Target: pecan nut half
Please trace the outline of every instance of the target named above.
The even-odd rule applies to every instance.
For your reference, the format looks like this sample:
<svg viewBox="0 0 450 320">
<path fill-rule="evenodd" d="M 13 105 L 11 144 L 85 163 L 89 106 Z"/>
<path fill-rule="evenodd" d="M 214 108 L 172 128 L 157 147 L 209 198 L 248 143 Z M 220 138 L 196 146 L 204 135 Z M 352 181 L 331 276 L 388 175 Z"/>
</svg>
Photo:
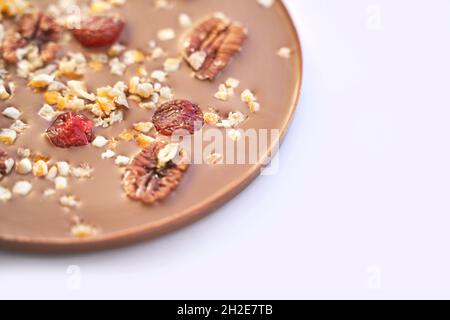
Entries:
<svg viewBox="0 0 450 320">
<path fill-rule="evenodd" d="M 58 42 L 61 36 L 61 28 L 52 17 L 39 12 L 37 13 L 30 13 L 22 16 L 13 29 L 8 30 L 5 35 L 2 45 L 2 55 L 6 62 L 14 64 L 18 62 L 18 58 L 16 53 L 17 49 L 23 48 L 29 44 L 35 44 L 39 49 L 40 57 L 45 64 L 53 60 L 59 50 Z"/>
<path fill-rule="evenodd" d="M 12 170 L 15 164 L 15 162 L 5 151 L 1 150 L 0 151 L 0 179 L 9 174 Z"/>
<path fill-rule="evenodd" d="M 184 55 L 186 60 L 195 71 L 195 76 L 201 80 L 214 80 L 216 76 L 222 72 L 230 63 L 233 56 L 240 52 L 247 37 L 248 32 L 243 26 L 236 22 L 232 22 L 220 16 L 215 16 L 206 19 L 193 29 L 188 36 L 184 45 Z"/>
<path fill-rule="evenodd" d="M 123 177 L 122 183 L 124 191 L 130 199 L 140 201 L 146 204 L 153 204 L 168 197 L 171 193 L 178 185 L 189 167 L 186 154 L 183 150 L 179 151 L 179 159 L 176 163 L 171 160 L 166 162 L 161 163 L 161 151 L 169 145 L 165 142 L 159 141 L 155 141 L 150 146 L 139 153 L 127 167 Z"/>
</svg>

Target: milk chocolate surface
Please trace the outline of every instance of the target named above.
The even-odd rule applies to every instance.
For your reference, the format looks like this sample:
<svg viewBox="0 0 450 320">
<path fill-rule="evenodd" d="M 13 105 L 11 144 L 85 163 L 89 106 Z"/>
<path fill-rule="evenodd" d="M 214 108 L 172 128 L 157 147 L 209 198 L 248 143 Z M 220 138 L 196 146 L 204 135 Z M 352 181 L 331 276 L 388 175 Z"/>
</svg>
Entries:
<svg viewBox="0 0 450 320">
<path fill-rule="evenodd" d="M 121 6 L 113 6 L 111 10 L 127 23 L 118 43 L 125 45 L 125 50 L 136 49 L 145 53 L 147 57 L 144 62 L 128 66 L 123 76 L 111 74 L 108 63 L 99 71 L 89 67 L 83 77 L 89 92 L 95 92 L 96 88 L 114 84 L 120 81 L 128 82 L 130 78 L 137 75 L 142 64 L 149 73 L 155 70 L 164 70 L 163 65 L 166 59 L 183 57 L 183 41 L 195 25 L 204 19 L 218 12 L 247 28 L 248 36 L 241 50 L 213 81 L 203 81 L 194 77 L 192 68 L 184 59 L 178 71 L 168 73 L 166 84 L 173 90 L 173 99 L 186 99 L 195 103 L 206 113 L 212 106 L 223 118 L 230 112 L 239 111 L 249 117 L 238 128 L 243 129 L 280 129 L 282 134 L 290 121 L 296 100 L 301 76 L 301 61 L 297 37 L 291 21 L 281 2 L 277 1 L 268 9 L 254 0 L 171 0 L 168 7 L 157 7 L 158 1 L 128 0 Z M 27 180 L 32 184 L 32 192 L 26 196 L 13 195 L 11 200 L 0 203 L 0 241 L 38 241 L 50 244 L 55 241 L 87 241 L 126 233 L 134 228 L 144 228 L 153 224 L 159 228 L 176 220 L 211 209 L 240 189 L 255 174 L 258 164 L 224 165 L 192 164 L 179 185 L 165 200 L 149 205 L 129 199 L 123 191 L 122 178 L 125 169 L 115 164 L 114 159 L 102 159 L 101 155 L 109 147 L 99 148 L 92 145 L 68 149 L 56 148 L 44 135 L 51 123 L 39 116 L 38 112 L 45 102 L 43 92 L 38 92 L 27 85 L 29 80 L 15 76 L 15 67 L 7 66 L 17 89 L 12 99 L 0 102 L 0 112 L 12 105 L 22 112 L 20 119 L 28 124 L 29 128 L 19 135 L 13 145 L 0 144 L 0 148 L 18 161 L 17 150 L 22 147 L 48 156 L 50 165 L 58 161 L 66 161 L 73 166 L 88 164 L 94 171 L 89 179 L 68 178 L 68 188 L 48 197 L 43 195 L 44 191 L 53 187 L 53 182 L 45 178 L 34 177 L 32 173 L 24 176 L 13 172 L 2 179 L 0 185 L 11 190 L 17 181 Z M 134 141 L 126 142 L 116 138 L 125 130 L 132 128 L 134 123 L 151 121 L 155 110 L 147 110 L 139 107 L 137 102 L 129 100 L 130 109 L 123 109 L 124 120 L 107 128 L 95 127 L 95 135 L 118 139 L 115 154 L 133 158 L 142 148 Z M 69 51 L 83 53 L 89 61 L 92 54 L 107 53 L 110 47 L 90 49 L 84 47 L 72 37 L 65 36 L 56 62 Z M 220 84 L 225 83 L 230 77 L 240 81 L 239 86 L 227 101 L 221 101 L 214 97 Z M 75 221 L 82 221 L 94 227 L 97 233 L 82 240 L 74 236 L 72 231 Z M 248 105 L 241 100 L 241 92 L 250 89 L 256 96 L 261 107 L 258 112 L 250 113 Z M 72 195 L 81 202 L 80 208 L 64 208 L 57 199 L 65 195 Z M 150 59 L 151 51 L 149 44 L 153 40 L 166 54 L 159 59 Z M 175 36 L 172 40 L 161 41 L 157 34 L 163 29 L 173 29 Z M 30 1 L 45 12 L 50 4 L 57 2 L 49 0 Z M 192 21 L 192 27 L 180 26 L 179 14 L 186 14 Z M 14 121 L 4 116 L 0 116 L 0 128 L 9 128 Z M 290 57 L 284 58 L 279 56 L 280 48 L 291 48 Z M 13 18 L 3 17 L 3 23 L 6 29 L 14 24 Z M 204 132 L 213 127 L 205 123 Z M 268 189 L 265 196 L 271 196 Z"/>
</svg>

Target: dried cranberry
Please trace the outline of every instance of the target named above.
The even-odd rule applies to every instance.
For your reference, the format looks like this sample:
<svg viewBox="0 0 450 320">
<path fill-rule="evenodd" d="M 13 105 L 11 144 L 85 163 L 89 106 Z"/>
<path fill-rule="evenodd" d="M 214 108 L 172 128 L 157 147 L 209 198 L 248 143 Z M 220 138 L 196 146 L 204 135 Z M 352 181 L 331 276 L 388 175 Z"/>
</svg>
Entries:
<svg viewBox="0 0 450 320">
<path fill-rule="evenodd" d="M 185 100 L 173 100 L 175 101 L 170 101 L 160 106 L 153 116 L 153 123 L 160 134 L 167 136 L 171 136 L 176 130 L 185 130 L 192 134 L 198 129 L 202 127 L 204 123 L 203 113 L 197 105 Z"/>
<path fill-rule="evenodd" d="M 111 45 L 115 43 L 118 39 L 123 31 L 125 26 L 125 22 L 123 20 L 111 17 L 99 16 L 93 16 L 88 18 L 81 23 L 80 28 L 75 29 L 73 32 L 74 37 L 85 47 L 102 47 Z"/>
<path fill-rule="evenodd" d="M 76 112 L 69 112 L 61 115 L 57 118 L 51 126 L 47 129 L 46 133 L 51 142 L 57 147 L 66 148 L 84 146 L 92 142 L 94 138 L 93 129 L 93 122 L 85 116 Z"/>
</svg>

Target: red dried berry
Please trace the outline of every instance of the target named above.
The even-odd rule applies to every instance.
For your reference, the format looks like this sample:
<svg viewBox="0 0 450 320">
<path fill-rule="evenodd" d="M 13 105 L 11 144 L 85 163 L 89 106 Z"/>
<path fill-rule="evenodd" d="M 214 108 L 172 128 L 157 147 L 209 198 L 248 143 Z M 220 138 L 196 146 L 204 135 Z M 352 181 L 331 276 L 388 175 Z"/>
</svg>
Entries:
<svg viewBox="0 0 450 320">
<path fill-rule="evenodd" d="M 192 134 L 204 125 L 204 120 L 203 113 L 197 105 L 185 100 L 173 100 L 175 101 L 170 101 L 160 106 L 153 116 L 153 122 L 158 132 L 163 135 L 170 136 L 177 130 L 184 130 Z"/>
<path fill-rule="evenodd" d="M 57 147 L 62 148 L 78 147 L 87 145 L 92 142 L 94 138 L 93 129 L 93 122 L 85 116 L 76 112 L 70 112 L 60 115 L 51 126 L 47 129 L 46 133 L 51 142 Z"/>
<path fill-rule="evenodd" d="M 73 32 L 74 37 L 85 47 L 102 47 L 111 45 L 115 43 L 118 39 L 123 31 L 125 27 L 125 23 L 123 20 L 111 17 L 99 16 L 93 16 L 88 18 L 81 23 L 80 28 L 75 29 Z"/>
</svg>

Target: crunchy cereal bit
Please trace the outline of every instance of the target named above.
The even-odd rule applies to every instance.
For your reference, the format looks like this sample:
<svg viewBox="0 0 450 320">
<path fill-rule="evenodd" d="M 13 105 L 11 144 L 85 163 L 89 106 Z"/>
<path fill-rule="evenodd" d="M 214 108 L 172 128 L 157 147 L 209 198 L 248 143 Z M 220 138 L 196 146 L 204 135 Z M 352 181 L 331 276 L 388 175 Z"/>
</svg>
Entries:
<svg viewBox="0 0 450 320">
<path fill-rule="evenodd" d="M 19 119 L 22 114 L 18 109 L 12 106 L 11 107 L 7 107 L 7 108 L 3 110 L 2 114 L 6 117 L 10 119 L 16 120 Z"/>
<path fill-rule="evenodd" d="M 82 239 L 90 237 L 96 235 L 98 232 L 96 228 L 92 226 L 85 223 L 78 222 L 78 223 L 74 225 L 71 229 L 71 233 L 74 237 Z"/>
<path fill-rule="evenodd" d="M 9 129 L 3 128 L 5 129 L 0 129 L 0 142 L 1 142 L 6 145 L 12 145 L 15 141 L 17 138 L 17 134 L 15 130 Z"/>
<path fill-rule="evenodd" d="M 91 3 L 90 8 L 90 13 L 94 15 L 103 13 L 112 9 L 112 4 L 109 3 L 105 1 L 99 0 L 95 0 Z"/>
<path fill-rule="evenodd" d="M 129 130 L 125 130 L 120 133 L 119 136 L 120 139 L 126 142 L 130 142 L 135 136 L 136 132 L 128 129 Z"/>
<path fill-rule="evenodd" d="M 207 164 L 212 165 L 221 164 L 223 161 L 223 156 L 221 154 L 217 153 L 211 153 L 207 158 Z"/>
<path fill-rule="evenodd" d="M 48 166 L 46 162 L 42 160 L 39 160 L 33 164 L 33 175 L 36 177 L 45 177 L 48 173 Z"/>
<path fill-rule="evenodd" d="M 90 165 L 84 164 L 83 165 L 76 167 L 71 167 L 71 175 L 76 178 L 79 179 L 86 179 L 91 177 L 93 172 L 94 172 L 94 169 L 89 166 Z"/>
<path fill-rule="evenodd" d="M 88 94 L 85 82 L 72 80 L 67 82 L 68 90 L 67 94 L 70 95 L 83 99 L 91 101 L 91 102 L 96 100 L 96 98 L 95 94 L 89 93 Z"/>
<path fill-rule="evenodd" d="M 172 40 L 174 39 L 176 35 L 174 30 L 170 28 L 165 28 L 167 29 L 162 29 L 158 31 L 157 36 L 160 41 L 167 41 Z"/>
<path fill-rule="evenodd" d="M 101 158 L 104 159 L 110 159 L 115 157 L 116 153 L 113 151 L 109 149 L 107 150 L 106 151 L 102 153 Z"/>
<path fill-rule="evenodd" d="M 87 61 L 85 56 L 81 53 L 77 53 L 69 52 L 66 57 L 65 57 L 59 62 L 58 73 L 61 76 L 66 76 L 72 78 L 76 78 L 84 75 L 86 71 L 87 67 Z"/>
<path fill-rule="evenodd" d="M 20 181 L 16 183 L 13 188 L 13 194 L 21 196 L 26 196 L 31 192 L 32 188 L 32 186 L 30 182 L 26 181 Z"/>
<path fill-rule="evenodd" d="M 160 94 L 160 97 L 167 100 L 173 99 L 174 95 L 173 95 L 171 87 L 165 86 L 159 90 Z"/>
<path fill-rule="evenodd" d="M 137 131 L 141 132 L 142 133 L 147 133 L 151 131 L 154 127 L 153 123 L 151 122 L 141 122 L 133 124 L 133 128 Z"/>
<path fill-rule="evenodd" d="M 62 177 L 60 176 L 54 179 L 55 189 L 58 190 L 62 190 L 67 189 L 68 186 L 68 182 L 66 177 Z"/>
<path fill-rule="evenodd" d="M 10 190 L 1 186 L 0 187 L 0 200 L 1 202 L 5 202 L 9 201 L 12 197 L 12 194 Z"/>
<path fill-rule="evenodd" d="M 116 165 L 122 167 L 127 166 L 130 162 L 130 158 L 125 156 L 120 155 L 116 157 L 115 163 Z"/>
<path fill-rule="evenodd" d="M 178 21 L 180 26 L 183 28 L 187 28 L 192 26 L 192 20 L 189 15 L 185 13 L 181 13 L 178 17 Z"/>
<path fill-rule="evenodd" d="M 16 165 L 16 172 L 21 175 L 26 175 L 32 172 L 33 168 L 33 165 L 30 159 L 28 158 L 22 158 Z"/>
<path fill-rule="evenodd" d="M 272 7 L 275 1 L 276 0 L 257 0 L 257 2 L 261 5 L 266 8 L 268 8 Z"/>
<path fill-rule="evenodd" d="M 156 60 L 165 56 L 166 54 L 164 50 L 160 47 L 154 47 L 151 54 L 151 59 L 154 60 Z"/>
<path fill-rule="evenodd" d="M 174 72 L 178 71 L 181 65 L 181 59 L 179 58 L 167 58 L 164 63 L 164 71 L 168 73 L 170 72 Z"/>
<path fill-rule="evenodd" d="M 56 117 L 58 113 L 55 111 L 53 107 L 48 104 L 44 104 L 42 108 L 38 111 L 38 115 L 45 120 L 51 122 L 49 121 L 53 121 L 55 117 Z"/>
<path fill-rule="evenodd" d="M 78 200 L 77 200 L 75 196 L 70 195 L 66 195 L 61 197 L 60 196 L 59 202 L 61 206 L 74 209 L 81 207 L 81 202 Z"/>
<path fill-rule="evenodd" d="M 29 128 L 29 125 L 20 120 L 17 120 L 11 124 L 10 128 L 18 133 L 22 133 Z"/>
<path fill-rule="evenodd" d="M 97 136 L 92 143 L 92 145 L 98 148 L 102 148 L 109 144 L 109 140 L 102 136 Z"/>
<path fill-rule="evenodd" d="M 222 84 L 218 86 L 220 87 L 219 88 L 218 90 L 215 94 L 214 97 L 219 100 L 223 101 L 227 101 L 229 97 L 233 96 L 234 94 L 234 90 L 231 88 L 227 88 L 226 85 Z"/>
</svg>

